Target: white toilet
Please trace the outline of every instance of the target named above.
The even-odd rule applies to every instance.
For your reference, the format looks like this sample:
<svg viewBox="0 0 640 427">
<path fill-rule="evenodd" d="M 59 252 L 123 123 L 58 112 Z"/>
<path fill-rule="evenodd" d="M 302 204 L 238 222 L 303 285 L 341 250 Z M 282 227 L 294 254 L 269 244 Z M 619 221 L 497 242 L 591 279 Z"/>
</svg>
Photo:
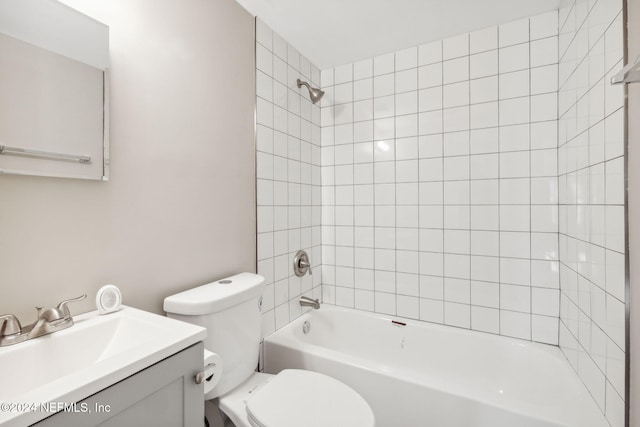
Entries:
<svg viewBox="0 0 640 427">
<path fill-rule="evenodd" d="M 256 274 L 242 273 L 226 279 L 204 285 L 167 297 L 164 302 L 164 309 L 169 317 L 199 325 L 207 328 L 206 349 L 217 354 L 221 360 L 222 369 L 215 372 L 217 384 L 204 395 L 206 400 L 218 398 L 220 410 L 238 427 L 341 427 L 373 427 L 375 423 L 373 412 L 367 403 L 357 392 L 334 378 L 315 372 L 295 369 L 285 370 L 276 375 L 255 372 L 258 363 L 261 334 L 261 304 L 264 287 L 264 278 Z"/>
</svg>

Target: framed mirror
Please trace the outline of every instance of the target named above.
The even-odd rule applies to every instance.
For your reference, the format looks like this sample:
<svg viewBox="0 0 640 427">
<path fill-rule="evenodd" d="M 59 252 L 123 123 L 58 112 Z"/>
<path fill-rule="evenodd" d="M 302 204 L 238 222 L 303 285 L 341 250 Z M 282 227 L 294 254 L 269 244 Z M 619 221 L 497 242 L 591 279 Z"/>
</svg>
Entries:
<svg viewBox="0 0 640 427">
<path fill-rule="evenodd" d="M 109 127 L 108 100 L 109 30 L 107 26 L 55 0 L 0 0 L 0 102 L 0 173 L 6 173 L 100 180 L 109 180 L 109 155 L 108 132 Z"/>
</svg>

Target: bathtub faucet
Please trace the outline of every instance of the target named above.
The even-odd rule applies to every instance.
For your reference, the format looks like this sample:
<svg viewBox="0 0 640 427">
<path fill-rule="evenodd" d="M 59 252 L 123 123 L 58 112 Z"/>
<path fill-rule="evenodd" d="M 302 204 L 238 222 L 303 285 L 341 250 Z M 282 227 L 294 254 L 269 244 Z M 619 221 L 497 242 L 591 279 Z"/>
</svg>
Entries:
<svg viewBox="0 0 640 427">
<path fill-rule="evenodd" d="M 315 309 L 319 309 L 320 307 L 320 303 L 318 299 L 315 299 L 315 300 L 305 296 L 301 296 L 299 302 L 302 307 L 307 306 L 311 307 Z"/>
</svg>

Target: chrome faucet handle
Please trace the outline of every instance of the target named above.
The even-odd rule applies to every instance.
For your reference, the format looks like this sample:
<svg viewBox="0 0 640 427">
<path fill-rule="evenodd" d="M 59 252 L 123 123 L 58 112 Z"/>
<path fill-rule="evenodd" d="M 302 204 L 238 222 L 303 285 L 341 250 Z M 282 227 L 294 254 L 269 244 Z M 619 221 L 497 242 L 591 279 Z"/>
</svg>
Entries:
<svg viewBox="0 0 640 427">
<path fill-rule="evenodd" d="M 18 334 L 22 332 L 22 327 L 18 319 L 14 314 L 10 314 L 0 316 L 0 336 L 6 336 Z"/>
<path fill-rule="evenodd" d="M 303 250 L 299 250 L 294 257 L 294 261 L 293 265 L 296 276 L 301 277 L 308 272 L 310 275 L 312 274 L 311 265 L 309 261 L 309 257 L 307 253 Z"/>
<path fill-rule="evenodd" d="M 306 261 L 303 259 L 301 259 L 298 264 L 299 265 L 301 269 L 308 268 L 308 271 L 310 275 L 312 275 L 312 271 L 311 266 L 308 261 Z"/>
<path fill-rule="evenodd" d="M 67 319 L 71 318 L 71 314 L 68 307 L 68 304 L 74 302 L 78 302 L 83 300 L 86 299 L 87 295 L 83 294 L 81 296 L 63 301 L 58 304 L 57 309 L 63 314 L 65 319 Z"/>
</svg>

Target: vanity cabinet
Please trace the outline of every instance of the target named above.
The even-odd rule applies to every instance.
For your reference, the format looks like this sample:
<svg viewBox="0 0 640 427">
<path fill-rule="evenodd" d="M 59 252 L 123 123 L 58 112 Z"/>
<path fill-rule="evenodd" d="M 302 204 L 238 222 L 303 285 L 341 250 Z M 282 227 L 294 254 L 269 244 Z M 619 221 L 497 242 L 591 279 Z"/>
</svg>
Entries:
<svg viewBox="0 0 640 427">
<path fill-rule="evenodd" d="M 203 343 L 199 342 L 71 406 L 65 411 L 61 411 L 35 424 L 39 427 L 84 427 L 92 426 L 111 427 L 174 427 L 178 426 L 199 427 L 203 426 L 204 412 L 203 384 L 195 384 L 194 376 L 203 368 Z"/>
</svg>

